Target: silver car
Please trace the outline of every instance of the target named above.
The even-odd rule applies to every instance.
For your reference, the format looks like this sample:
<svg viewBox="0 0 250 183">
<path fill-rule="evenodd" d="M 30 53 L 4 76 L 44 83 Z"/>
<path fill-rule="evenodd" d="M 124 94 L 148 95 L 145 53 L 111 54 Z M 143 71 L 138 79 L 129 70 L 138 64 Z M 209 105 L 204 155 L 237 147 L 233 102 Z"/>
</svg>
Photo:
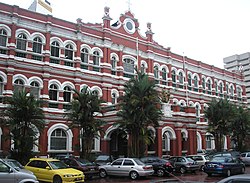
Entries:
<svg viewBox="0 0 250 183">
<path fill-rule="evenodd" d="M 20 171 L 12 167 L 7 163 L 1 160 L 0 161 L 0 178 L 1 182 L 6 183 L 40 183 L 37 180 L 36 176 L 32 174 L 25 172 Z"/>
<path fill-rule="evenodd" d="M 249 166 L 250 164 L 250 152 L 244 152 L 240 154 L 240 159 L 241 159 L 243 163 L 246 163 L 244 164 Z"/>
<path fill-rule="evenodd" d="M 120 158 L 118 159 L 117 159 L 111 163 L 105 165 L 99 166 L 99 176 L 103 178 L 109 175 L 120 176 L 128 176 L 133 180 L 137 179 L 141 176 L 143 177 L 153 175 L 154 171 L 152 165 L 147 165 L 143 163 L 143 162 L 136 158 Z"/>
</svg>

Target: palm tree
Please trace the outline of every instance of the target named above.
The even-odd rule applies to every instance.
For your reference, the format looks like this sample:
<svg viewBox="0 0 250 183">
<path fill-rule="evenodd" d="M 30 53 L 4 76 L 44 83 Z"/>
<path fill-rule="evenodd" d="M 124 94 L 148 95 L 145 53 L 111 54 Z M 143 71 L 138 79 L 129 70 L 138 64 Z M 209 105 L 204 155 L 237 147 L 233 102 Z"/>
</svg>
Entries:
<svg viewBox="0 0 250 183">
<path fill-rule="evenodd" d="M 14 147 L 11 151 L 13 157 L 23 163 L 27 162 L 32 155 L 33 144 L 37 145 L 39 144 L 35 144 L 37 134 L 38 130 L 40 133 L 43 129 L 45 124 L 43 111 L 41 107 L 42 101 L 36 99 L 33 95 L 29 96 L 27 95 L 28 93 L 24 91 L 15 91 L 12 97 L 6 97 L 6 103 L 9 104 L 3 112 L 1 120 L 10 130 L 10 135 L 6 138 L 10 138 L 14 143 Z"/>
<path fill-rule="evenodd" d="M 149 136 L 147 132 L 147 126 L 151 125 L 155 127 L 159 125 L 158 122 L 162 115 L 160 107 L 160 99 L 159 94 L 156 90 L 154 81 L 150 80 L 146 74 L 137 71 L 137 75 L 135 78 L 131 78 L 125 85 L 125 94 L 121 98 L 121 110 L 116 114 L 123 119 L 117 123 L 119 127 L 125 130 L 130 136 L 131 142 L 128 154 L 133 157 L 139 157 L 144 155 L 145 151 L 145 147 L 147 143 L 151 141 Z"/>
<path fill-rule="evenodd" d="M 233 138 L 236 143 L 236 150 L 241 151 L 241 152 L 245 150 L 246 150 L 246 143 L 245 145 L 247 135 L 249 134 L 250 128 L 250 111 L 241 107 L 237 107 L 239 108 L 236 108 L 236 113 L 235 117 L 232 121 L 230 129 L 232 136 L 232 140 Z"/>
<path fill-rule="evenodd" d="M 76 95 L 74 96 L 74 100 L 71 102 L 72 108 L 68 111 L 67 116 L 68 120 L 72 122 L 70 126 L 70 128 L 76 128 L 74 127 L 80 128 L 81 153 L 81 157 L 88 159 L 90 159 L 93 142 L 93 139 L 99 137 L 98 132 L 102 132 L 102 128 L 104 122 L 96 117 L 96 115 L 100 114 L 102 109 L 101 110 L 101 105 L 104 101 L 100 99 L 99 99 L 97 95 L 89 91 L 88 87 L 84 87 L 81 91 L 81 92 L 74 90 Z"/>
<path fill-rule="evenodd" d="M 214 135 L 215 139 L 215 145 L 217 150 L 220 151 L 222 150 L 222 144 L 224 135 L 229 135 L 230 133 L 230 125 L 233 118 L 235 114 L 235 106 L 228 101 L 230 100 L 225 99 L 221 99 L 218 101 L 214 99 L 213 98 L 209 105 L 208 109 L 204 112 L 207 119 L 209 120 L 208 125 L 208 131 L 212 133 Z"/>
</svg>

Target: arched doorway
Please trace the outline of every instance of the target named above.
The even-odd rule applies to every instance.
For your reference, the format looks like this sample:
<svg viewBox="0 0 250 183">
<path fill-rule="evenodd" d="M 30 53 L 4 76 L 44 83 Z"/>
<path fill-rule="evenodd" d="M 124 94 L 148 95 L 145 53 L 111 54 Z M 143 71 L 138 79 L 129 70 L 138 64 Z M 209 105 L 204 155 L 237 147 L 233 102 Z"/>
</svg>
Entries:
<svg viewBox="0 0 250 183">
<path fill-rule="evenodd" d="M 169 126 L 165 126 L 162 130 L 162 153 L 164 157 L 164 155 L 168 156 L 166 155 L 170 156 L 168 155 L 174 155 L 173 148 L 172 149 L 173 143 L 172 141 L 176 139 L 176 135 L 174 130 L 170 127 Z"/>
<path fill-rule="evenodd" d="M 116 129 L 112 131 L 110 135 L 110 156 L 111 154 L 114 158 L 123 157 L 127 157 L 128 153 L 128 146 L 127 133 L 124 131 L 120 129 Z"/>
</svg>

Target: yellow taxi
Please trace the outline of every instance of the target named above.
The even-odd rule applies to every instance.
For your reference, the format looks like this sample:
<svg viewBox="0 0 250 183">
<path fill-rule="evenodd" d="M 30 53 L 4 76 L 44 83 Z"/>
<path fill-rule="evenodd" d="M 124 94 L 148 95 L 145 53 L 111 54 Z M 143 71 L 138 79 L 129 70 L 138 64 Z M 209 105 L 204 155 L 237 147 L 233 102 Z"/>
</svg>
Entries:
<svg viewBox="0 0 250 183">
<path fill-rule="evenodd" d="M 25 165 L 25 169 L 32 171 L 35 175 L 39 181 L 51 182 L 56 183 L 80 183 L 84 182 L 84 176 L 83 172 L 72 168 L 68 168 L 64 163 L 59 160 L 50 158 L 31 158 L 29 162 Z"/>
</svg>

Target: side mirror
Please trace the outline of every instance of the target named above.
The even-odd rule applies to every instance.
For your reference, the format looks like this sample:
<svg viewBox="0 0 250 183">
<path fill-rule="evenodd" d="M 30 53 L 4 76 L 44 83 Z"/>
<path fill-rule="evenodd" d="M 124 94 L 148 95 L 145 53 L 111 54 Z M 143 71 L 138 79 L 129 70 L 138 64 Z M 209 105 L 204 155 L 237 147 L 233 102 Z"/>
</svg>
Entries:
<svg viewBox="0 0 250 183">
<path fill-rule="evenodd" d="M 11 169 L 10 167 L 8 172 L 10 173 L 13 173 L 12 167 Z"/>
<path fill-rule="evenodd" d="M 46 170 L 50 170 L 50 167 L 48 166 L 46 166 Z"/>
</svg>

